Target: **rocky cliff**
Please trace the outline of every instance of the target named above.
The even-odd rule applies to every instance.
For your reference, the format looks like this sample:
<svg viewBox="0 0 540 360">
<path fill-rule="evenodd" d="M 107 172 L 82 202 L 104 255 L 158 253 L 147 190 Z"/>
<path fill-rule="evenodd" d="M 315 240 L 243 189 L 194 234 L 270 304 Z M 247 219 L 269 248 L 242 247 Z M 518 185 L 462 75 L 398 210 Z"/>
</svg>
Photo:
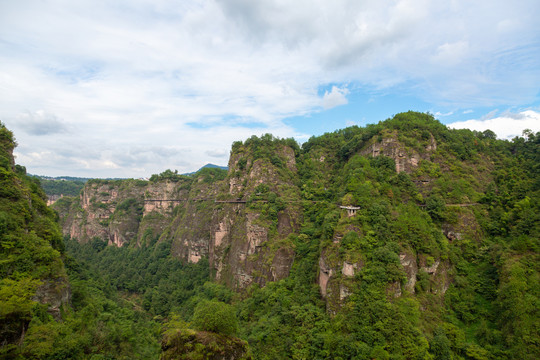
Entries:
<svg viewBox="0 0 540 360">
<path fill-rule="evenodd" d="M 171 251 L 173 255 L 187 262 L 197 262 L 203 257 L 208 257 L 216 279 L 234 288 L 243 289 L 254 283 L 263 285 L 268 281 L 275 281 L 287 276 L 295 254 L 287 237 L 298 230 L 302 221 L 295 152 L 288 146 L 270 141 L 269 146 L 276 147 L 270 156 L 254 155 L 253 144 L 238 146 L 231 154 L 228 172 L 218 169 L 204 169 L 195 175 L 152 181 L 126 180 L 107 181 L 94 180 L 87 183 L 78 199 L 63 198 L 53 206 L 59 213 L 65 235 L 86 242 L 96 238 L 104 239 L 113 246 L 147 246 L 159 241 L 171 241 Z"/>
<path fill-rule="evenodd" d="M 425 198 L 432 195 L 433 184 L 441 180 L 447 164 L 438 151 L 437 141 L 431 132 L 423 130 L 420 141 L 415 142 L 396 130 L 383 129 L 368 137 L 357 135 L 340 149 L 331 149 L 325 144 L 308 144 L 301 158 L 299 146 L 267 136 L 233 144 L 227 171 L 215 169 L 172 179 L 156 178 L 152 181 L 125 180 L 115 181 L 89 180 L 78 199 L 62 199 L 53 206 L 59 211 L 65 234 L 84 242 L 98 236 L 114 246 L 149 246 L 160 241 L 171 241 L 171 253 L 176 257 L 194 263 L 207 256 L 215 279 L 235 289 L 245 289 L 253 284 L 261 285 L 287 277 L 296 256 L 292 238 L 301 232 L 306 204 L 316 208 L 323 199 L 332 210 L 334 222 L 328 241 L 322 243 L 319 261 L 318 282 L 322 297 L 327 300 L 329 312 L 336 312 L 352 292 L 358 276 L 371 261 L 366 254 L 375 244 L 367 248 L 344 246 L 341 239 L 354 239 L 359 242 L 375 241 L 383 224 L 375 226 L 365 218 L 372 216 L 373 207 L 381 207 L 378 218 L 386 224 L 411 221 L 405 216 L 394 211 L 412 211 L 426 222 L 428 229 L 417 230 L 430 232 L 425 241 L 438 245 L 416 250 L 411 244 L 416 240 L 400 238 L 396 240 L 400 245 L 395 259 L 398 276 L 388 283 L 388 293 L 394 296 L 416 293 L 418 277 L 426 280 L 421 285 L 434 293 L 444 293 L 452 280 L 448 262 L 441 253 L 442 242 L 478 237 L 478 225 L 472 212 L 464 209 L 451 221 L 444 222 L 441 229 L 417 206 L 425 206 Z M 394 206 L 387 202 L 393 194 L 390 188 L 384 190 L 373 185 L 383 175 L 406 183 L 407 189 Z M 411 202 L 410 209 L 395 208 L 400 201 Z M 347 162 L 339 158 L 343 148 L 348 148 Z M 339 205 L 353 205 L 354 211 L 340 210 Z M 415 236 L 415 230 L 407 229 L 401 236 Z M 469 199 L 463 194 L 456 194 L 456 201 Z M 339 200 L 330 200 L 336 193 L 344 196 Z M 415 227 L 407 222 L 406 227 Z"/>
</svg>

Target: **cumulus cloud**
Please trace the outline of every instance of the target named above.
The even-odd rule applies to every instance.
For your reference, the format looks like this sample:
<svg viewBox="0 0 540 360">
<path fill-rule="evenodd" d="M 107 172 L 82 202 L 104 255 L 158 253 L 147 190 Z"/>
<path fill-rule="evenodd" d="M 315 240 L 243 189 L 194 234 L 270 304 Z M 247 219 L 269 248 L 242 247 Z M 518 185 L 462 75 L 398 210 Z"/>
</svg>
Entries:
<svg viewBox="0 0 540 360">
<path fill-rule="evenodd" d="M 467 129 L 480 131 L 491 130 L 497 134 L 498 138 L 505 139 L 510 139 L 516 136 L 522 136 L 523 130 L 528 129 L 534 132 L 540 131 L 540 113 L 532 110 L 528 110 L 517 113 L 512 113 L 508 112 L 496 117 L 492 114 L 487 118 L 478 120 L 474 119 L 447 124 L 449 127 L 457 129 L 467 128 Z"/>
<path fill-rule="evenodd" d="M 322 99 L 322 102 L 324 109 L 329 109 L 338 106 L 343 105 L 349 103 L 346 96 L 349 94 L 349 90 L 346 88 L 339 88 L 333 85 L 330 92 L 326 91 Z"/>
</svg>

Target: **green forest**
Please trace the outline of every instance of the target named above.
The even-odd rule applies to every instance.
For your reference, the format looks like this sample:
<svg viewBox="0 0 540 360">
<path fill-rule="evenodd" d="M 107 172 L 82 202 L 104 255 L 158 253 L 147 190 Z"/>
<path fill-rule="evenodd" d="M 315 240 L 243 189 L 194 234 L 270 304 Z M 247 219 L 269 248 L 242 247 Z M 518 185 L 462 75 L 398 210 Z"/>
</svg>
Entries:
<svg viewBox="0 0 540 360">
<path fill-rule="evenodd" d="M 55 195 L 74 196 L 78 196 L 80 192 L 84 186 L 86 180 L 72 180 L 40 179 L 40 183 L 43 190 L 47 195 Z"/>
<path fill-rule="evenodd" d="M 294 139 L 280 139 L 268 134 L 232 143 L 230 170 L 207 168 L 186 176 L 170 170 L 152 176 L 147 184 L 174 183 L 179 195 L 197 191 L 199 202 L 174 204 L 169 225 L 152 227 L 152 222 L 165 224 L 163 217 L 155 214 L 138 221 L 147 226 L 142 240 L 117 247 L 98 235 L 86 241 L 62 235 L 60 219 L 79 196 L 82 186 L 54 210 L 46 206 L 46 196 L 39 179 L 26 175 L 25 167 L 14 164 L 12 152 L 16 144 L 13 133 L 0 124 L 0 359 L 430 359 L 437 360 L 540 359 L 540 134 L 527 131 L 512 140 L 499 140 L 492 131 L 451 130 L 429 114 L 410 111 L 365 127 L 354 126 L 311 138 L 300 146 Z M 236 216 L 257 215 L 257 228 L 267 228 L 268 242 L 258 245 L 262 252 L 248 255 L 246 262 L 273 262 L 280 250 L 292 254 L 287 276 L 277 281 L 256 281 L 269 277 L 253 269 L 254 282 L 245 288 L 231 286 L 231 280 L 218 276 L 211 257 L 203 256 L 196 262 L 184 261 L 175 235 L 187 237 L 187 230 L 174 229 L 194 209 L 210 218 L 225 205 L 201 201 L 211 196 L 219 200 L 242 201 Z M 251 192 L 247 185 L 233 197 L 219 192 L 252 177 L 257 166 L 269 170 L 274 177 L 263 178 Z M 131 216 L 143 217 L 134 197 L 121 203 L 104 226 Z M 234 243 L 217 255 L 227 258 L 234 250 Z M 284 232 L 284 213 L 289 214 L 291 231 Z M 115 186 L 124 180 L 100 181 L 92 183 Z M 242 232 L 235 241 L 247 241 L 248 236 Z"/>
</svg>

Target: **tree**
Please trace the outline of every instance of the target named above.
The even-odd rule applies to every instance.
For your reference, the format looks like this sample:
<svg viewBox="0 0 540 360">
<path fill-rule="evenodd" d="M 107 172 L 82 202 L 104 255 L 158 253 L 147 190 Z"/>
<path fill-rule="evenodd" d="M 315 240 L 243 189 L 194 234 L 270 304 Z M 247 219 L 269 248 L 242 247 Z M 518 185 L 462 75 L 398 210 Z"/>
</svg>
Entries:
<svg viewBox="0 0 540 360">
<path fill-rule="evenodd" d="M 438 221 L 443 221 L 445 218 L 445 203 L 441 196 L 436 195 L 432 195 L 427 198 L 426 203 L 426 210 L 433 220 Z"/>
<path fill-rule="evenodd" d="M 445 334 L 443 329 L 439 328 L 435 330 L 434 337 L 430 343 L 430 351 L 434 356 L 436 360 L 448 360 L 452 359 L 452 356 L 450 348 L 451 344 Z"/>
<path fill-rule="evenodd" d="M 197 330 L 208 331 L 231 336 L 236 334 L 238 325 L 234 308 L 230 305 L 223 302 L 212 300 L 214 301 L 203 301 L 198 304 L 195 309 L 193 319 L 193 325 Z"/>
<path fill-rule="evenodd" d="M 496 139 L 496 134 L 491 130 L 488 129 L 483 132 L 482 133 L 483 137 L 487 139 Z"/>
</svg>

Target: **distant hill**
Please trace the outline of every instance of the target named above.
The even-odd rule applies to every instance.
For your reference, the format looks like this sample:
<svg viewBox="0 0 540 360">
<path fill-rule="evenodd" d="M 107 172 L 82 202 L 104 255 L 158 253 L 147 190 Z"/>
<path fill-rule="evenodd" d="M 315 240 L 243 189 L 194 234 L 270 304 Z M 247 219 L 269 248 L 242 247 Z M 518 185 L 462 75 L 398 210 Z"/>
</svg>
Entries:
<svg viewBox="0 0 540 360">
<path fill-rule="evenodd" d="M 209 163 L 205 165 L 196 171 L 188 173 L 184 173 L 183 175 L 192 175 L 202 170 L 202 169 L 209 168 L 217 168 L 223 170 L 228 170 L 228 167 L 226 166 L 221 166 Z"/>
<path fill-rule="evenodd" d="M 66 196 L 78 196 L 85 183 L 94 178 L 90 178 L 67 176 L 62 176 L 54 177 L 29 174 L 30 177 L 40 178 L 41 185 L 47 196 L 51 197 L 63 195 Z M 228 170 L 228 167 L 211 164 L 207 164 L 196 171 L 182 174 L 183 175 L 187 176 L 195 174 L 199 172 L 203 169 L 210 168 L 214 169 Z M 106 178 L 105 180 L 123 180 L 120 178 Z"/>
<path fill-rule="evenodd" d="M 28 174 L 28 176 L 40 178 L 38 179 L 42 180 L 63 181 L 73 181 L 82 182 L 84 183 L 93 178 L 76 177 L 70 176 L 62 176 L 54 177 L 39 175 L 32 174 Z"/>
</svg>

